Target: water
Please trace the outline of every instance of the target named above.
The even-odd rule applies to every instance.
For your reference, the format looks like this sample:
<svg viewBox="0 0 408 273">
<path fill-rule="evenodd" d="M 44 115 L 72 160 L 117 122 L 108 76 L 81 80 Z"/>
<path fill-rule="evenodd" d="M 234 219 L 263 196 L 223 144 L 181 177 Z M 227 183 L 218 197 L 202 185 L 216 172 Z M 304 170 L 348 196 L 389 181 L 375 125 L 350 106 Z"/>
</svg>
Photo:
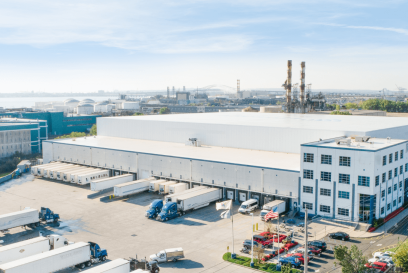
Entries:
<svg viewBox="0 0 408 273">
<path fill-rule="evenodd" d="M 91 99 L 97 102 L 100 101 L 104 101 L 110 99 L 118 99 L 118 98 L 117 94 L 113 96 L 94 96 L 84 97 L 86 96 L 78 97 L 24 97 L 4 98 L 0 97 L 0 107 L 7 108 L 16 108 L 31 107 L 35 106 L 35 102 L 43 102 L 60 101 L 62 102 L 67 99 L 71 98 L 75 99 L 79 101 L 86 99 Z"/>
</svg>

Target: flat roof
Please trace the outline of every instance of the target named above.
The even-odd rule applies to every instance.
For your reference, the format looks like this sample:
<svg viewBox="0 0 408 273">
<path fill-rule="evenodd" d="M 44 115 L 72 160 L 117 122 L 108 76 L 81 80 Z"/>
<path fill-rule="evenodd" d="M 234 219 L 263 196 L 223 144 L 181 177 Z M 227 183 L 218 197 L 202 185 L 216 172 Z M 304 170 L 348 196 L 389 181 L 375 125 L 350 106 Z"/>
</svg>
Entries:
<svg viewBox="0 0 408 273">
<path fill-rule="evenodd" d="M 96 137 L 76 138 L 75 142 L 69 139 L 48 140 L 44 142 L 50 142 L 81 146 L 109 149 L 115 150 L 136 152 L 141 153 L 159 155 L 216 162 L 266 168 L 299 172 L 300 170 L 300 154 L 264 151 L 213 146 L 204 146 L 199 147 L 187 146 L 182 143 L 165 142 L 114 137 L 98 136 Z"/>
<path fill-rule="evenodd" d="M 237 125 L 288 128 L 328 130 L 341 131 L 369 131 L 406 126 L 408 125 L 408 119 L 397 117 L 391 119 L 384 116 L 328 115 L 275 113 L 247 112 L 218 112 L 214 113 L 204 113 L 175 115 L 164 115 L 132 116 L 114 117 L 103 117 L 103 119 L 134 120 L 176 122 L 212 124 Z"/>
<path fill-rule="evenodd" d="M 303 144 L 300 146 L 313 147 L 328 148 L 353 150 L 368 151 L 377 151 L 391 147 L 397 145 L 404 143 L 408 143 L 408 140 L 393 139 L 375 138 L 371 138 L 366 142 L 356 142 L 354 138 L 349 137 L 345 138 L 339 138 L 342 139 L 350 139 L 350 145 L 340 144 L 336 144 L 335 138 L 309 143 Z"/>
</svg>

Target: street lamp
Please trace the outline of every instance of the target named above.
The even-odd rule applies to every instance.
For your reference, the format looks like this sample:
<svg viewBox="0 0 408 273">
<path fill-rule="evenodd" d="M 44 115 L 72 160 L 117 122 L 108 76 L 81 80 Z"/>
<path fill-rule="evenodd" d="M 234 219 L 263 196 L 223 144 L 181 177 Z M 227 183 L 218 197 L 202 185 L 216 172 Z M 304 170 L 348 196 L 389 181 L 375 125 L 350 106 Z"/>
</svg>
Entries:
<svg viewBox="0 0 408 273">
<path fill-rule="evenodd" d="M 253 267 L 254 267 L 253 256 L 253 230 L 254 230 L 253 226 L 254 228 L 253 223 L 254 218 L 253 215 L 254 217 L 253 213 L 250 213 L 250 214 L 252 217 L 252 231 L 251 246 L 251 261 L 250 266 Z"/>
</svg>

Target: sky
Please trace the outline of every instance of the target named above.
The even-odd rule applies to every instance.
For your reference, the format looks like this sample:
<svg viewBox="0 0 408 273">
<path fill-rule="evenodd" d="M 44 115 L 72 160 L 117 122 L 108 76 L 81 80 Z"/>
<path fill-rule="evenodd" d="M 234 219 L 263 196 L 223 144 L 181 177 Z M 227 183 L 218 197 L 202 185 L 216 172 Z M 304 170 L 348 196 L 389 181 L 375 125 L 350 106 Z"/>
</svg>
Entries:
<svg viewBox="0 0 408 273">
<path fill-rule="evenodd" d="M 176 0 L 109 0 L 1 0 L 0 5 L 0 93 L 21 92 L 95 92 L 99 90 L 165 90 L 167 86 L 179 88 L 198 88 L 216 84 L 235 87 L 238 78 L 241 83 L 241 90 L 264 88 L 280 88 L 286 78 L 287 60 L 293 60 L 293 83 L 299 82 L 301 61 L 306 61 L 306 84 L 312 83 L 312 89 L 380 90 L 384 88 L 396 90 L 396 85 L 408 88 L 407 66 L 408 62 L 408 0 L 307 0 Z"/>
</svg>

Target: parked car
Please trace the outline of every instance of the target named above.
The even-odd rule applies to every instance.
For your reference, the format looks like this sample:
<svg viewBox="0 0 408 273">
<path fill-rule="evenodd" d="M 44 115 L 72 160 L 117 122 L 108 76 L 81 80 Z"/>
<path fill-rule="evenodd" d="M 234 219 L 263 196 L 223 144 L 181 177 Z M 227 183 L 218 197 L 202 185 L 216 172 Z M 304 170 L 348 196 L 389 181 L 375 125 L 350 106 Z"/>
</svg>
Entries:
<svg viewBox="0 0 408 273">
<path fill-rule="evenodd" d="M 392 255 L 395 253 L 393 252 L 388 251 L 386 252 L 375 252 L 373 256 L 373 257 L 378 259 L 387 258 L 391 258 L 392 261 Z"/>
<path fill-rule="evenodd" d="M 266 237 L 259 235 L 254 235 L 253 238 L 253 240 L 266 247 L 272 247 L 273 243 L 273 239 L 270 239 Z"/>
<path fill-rule="evenodd" d="M 320 257 L 322 252 L 322 249 L 318 248 L 314 246 L 309 246 L 308 250 L 309 248 L 309 252 L 310 251 L 315 255 Z"/>
<path fill-rule="evenodd" d="M 287 257 L 292 257 L 297 258 L 303 265 L 305 260 L 303 254 L 304 253 L 296 253 L 292 254 L 288 254 Z M 308 256 L 308 264 L 310 260 L 310 256 Z"/>
<path fill-rule="evenodd" d="M 293 268 L 299 268 L 301 266 L 301 262 L 297 258 L 293 257 L 280 257 L 278 261 L 280 265 L 284 265 L 288 264 Z"/>
<path fill-rule="evenodd" d="M 327 244 L 325 242 L 321 241 L 311 241 L 313 242 L 309 242 L 309 246 L 313 246 L 318 248 L 321 249 L 322 252 L 325 252 L 327 248 Z"/>
<path fill-rule="evenodd" d="M 350 237 L 347 233 L 343 232 L 338 232 L 334 233 L 330 233 L 329 235 L 329 238 L 334 239 L 340 239 L 338 240 L 346 241 L 350 240 Z"/>
<path fill-rule="evenodd" d="M 252 241 L 248 239 L 243 242 L 243 247 L 249 249 L 251 249 L 252 245 Z M 254 241 L 253 244 L 254 247 L 259 245 L 258 242 Z"/>
<path fill-rule="evenodd" d="M 389 268 L 387 264 L 385 263 L 379 262 L 375 262 L 373 263 L 368 263 L 364 265 L 365 267 L 370 268 L 376 269 L 382 271 L 380 272 L 384 272 Z"/>
<path fill-rule="evenodd" d="M 321 252 L 321 250 L 315 247 L 309 246 L 308 251 L 308 255 L 312 260 L 314 256 L 320 256 Z M 297 248 L 297 249 L 292 251 L 291 253 L 304 253 L 305 251 L 304 247 L 299 247 L 301 248 Z"/>
</svg>

